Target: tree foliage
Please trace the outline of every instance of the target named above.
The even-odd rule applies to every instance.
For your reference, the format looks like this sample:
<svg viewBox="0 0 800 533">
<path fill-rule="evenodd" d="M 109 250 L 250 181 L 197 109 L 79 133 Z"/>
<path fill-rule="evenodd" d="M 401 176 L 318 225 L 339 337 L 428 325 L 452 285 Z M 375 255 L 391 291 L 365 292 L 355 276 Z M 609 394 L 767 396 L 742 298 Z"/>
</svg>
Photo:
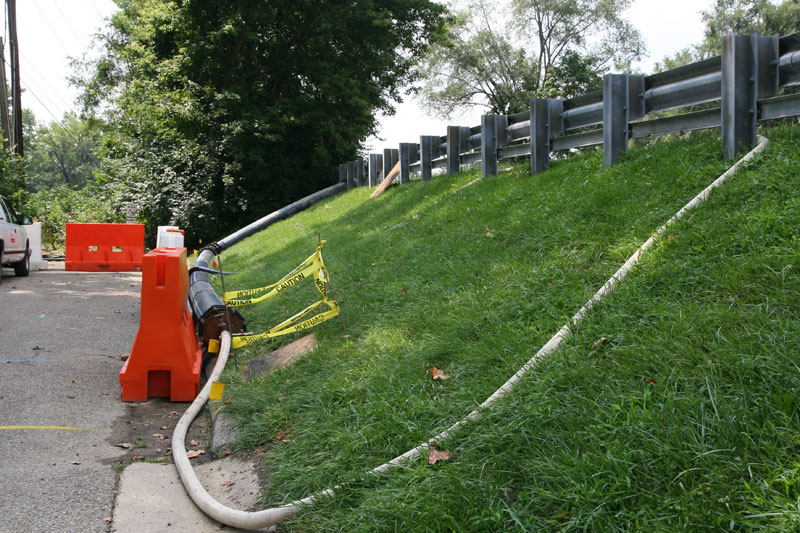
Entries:
<svg viewBox="0 0 800 533">
<path fill-rule="evenodd" d="M 468 7 L 449 28 L 448 38 L 432 47 L 419 68 L 422 77 L 421 100 L 434 113 L 446 117 L 471 106 L 486 106 L 490 112 L 507 114 L 526 109 L 533 96 L 553 96 L 568 97 L 601 87 L 603 73 L 610 69 L 625 70 L 644 53 L 645 47 L 640 34 L 622 15 L 631 0 L 515 0 L 503 8 L 486 0 L 479 0 Z"/>
<path fill-rule="evenodd" d="M 116 126 L 115 136 L 105 146 L 109 160 L 104 172 L 125 183 L 130 199 L 136 201 L 149 227 L 169 222 L 193 229 L 194 238 L 211 239 L 332 182 L 330 173 L 316 171 L 354 157 L 361 141 L 376 130 L 376 111 L 390 112 L 401 87 L 413 78 L 412 58 L 421 53 L 442 25 L 445 8 L 428 0 L 360 0 L 351 2 L 208 0 L 116 0 L 120 8 L 101 39 L 103 55 L 83 71 L 84 103 Z"/>
<path fill-rule="evenodd" d="M 711 9 L 701 12 L 702 19 L 706 26 L 704 30 L 704 38 L 701 43 L 681 50 L 674 55 L 666 57 L 654 67 L 657 73 L 721 54 L 722 36 L 729 33 L 740 34 L 787 35 L 800 31 L 800 0 L 785 0 L 778 4 L 765 0 L 716 0 Z"/>
<path fill-rule="evenodd" d="M 94 179 L 94 174 L 99 168 L 101 164 L 95 153 L 101 146 L 102 129 L 99 121 L 80 117 L 69 111 L 60 122 L 53 121 L 48 124 L 34 125 L 29 127 L 25 137 L 25 171 L 28 191 L 33 192 L 63 185 L 69 188 L 82 188 Z"/>
</svg>

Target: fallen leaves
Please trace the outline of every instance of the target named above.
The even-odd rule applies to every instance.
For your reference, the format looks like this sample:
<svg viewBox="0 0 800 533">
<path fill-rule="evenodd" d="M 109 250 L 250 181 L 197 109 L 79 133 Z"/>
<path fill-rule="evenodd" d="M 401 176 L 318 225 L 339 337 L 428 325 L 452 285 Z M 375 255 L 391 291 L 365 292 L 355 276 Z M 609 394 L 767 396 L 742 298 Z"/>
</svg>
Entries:
<svg viewBox="0 0 800 533">
<path fill-rule="evenodd" d="M 292 432 L 292 428 L 291 424 L 287 422 L 286 425 L 286 431 L 280 431 L 275 435 L 275 439 L 280 442 L 284 442 L 287 436 Z"/>
<path fill-rule="evenodd" d="M 189 445 L 195 447 L 200 445 L 200 442 L 194 439 L 193 439 L 189 441 Z"/>
<path fill-rule="evenodd" d="M 104 517 L 101 522 L 108 523 L 112 522 L 112 517 L 108 516 L 109 517 Z"/>
<path fill-rule="evenodd" d="M 190 450 L 187 452 L 187 456 L 190 460 L 191 459 L 198 457 L 205 454 L 207 452 L 204 450 Z"/>
<path fill-rule="evenodd" d="M 655 378 L 650 377 L 646 377 L 645 380 L 645 382 L 653 384 L 655 384 L 657 383 Z"/>
<path fill-rule="evenodd" d="M 601 338 L 594 342 L 592 346 L 593 348 L 596 347 L 600 346 L 600 345 L 605 343 L 608 340 L 607 337 L 601 337 Z"/>
<path fill-rule="evenodd" d="M 129 449 L 133 448 L 133 444 L 129 442 L 122 442 L 115 445 L 117 446 L 125 449 Z"/>
<path fill-rule="evenodd" d="M 452 377 L 448 375 L 447 375 L 442 371 L 439 369 L 435 367 L 430 367 L 429 371 L 432 376 L 433 380 L 444 380 L 449 379 Z"/>
<path fill-rule="evenodd" d="M 488 228 L 487 227 L 486 233 L 486 237 L 492 238 L 495 236 L 495 232 L 492 230 Z"/>
<path fill-rule="evenodd" d="M 448 462 L 452 460 L 451 455 L 449 450 L 445 450 L 441 451 L 433 448 L 428 448 L 428 464 L 433 465 L 439 462 Z"/>
<path fill-rule="evenodd" d="M 557 522 L 562 523 L 570 519 L 572 517 L 571 516 L 568 512 L 563 509 L 557 509 L 555 517 L 554 515 L 554 520 Z"/>
</svg>

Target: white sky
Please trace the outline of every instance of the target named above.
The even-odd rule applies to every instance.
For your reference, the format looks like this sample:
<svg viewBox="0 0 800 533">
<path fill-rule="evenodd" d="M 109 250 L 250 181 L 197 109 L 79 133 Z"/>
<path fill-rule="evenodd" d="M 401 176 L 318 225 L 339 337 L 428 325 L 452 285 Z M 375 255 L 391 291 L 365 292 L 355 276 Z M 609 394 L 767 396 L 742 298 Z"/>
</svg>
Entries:
<svg viewBox="0 0 800 533">
<path fill-rule="evenodd" d="M 20 50 L 21 80 L 25 91 L 22 96 L 23 106 L 32 110 L 39 122 L 47 122 L 63 116 L 64 112 L 77 108 L 75 101 L 77 90 L 67 84 L 67 79 L 72 73 L 69 58 L 81 58 L 89 46 L 92 36 L 104 23 L 104 19 L 116 10 L 116 5 L 110 0 L 17 0 L 17 20 Z M 699 12 L 708 9 L 713 0 L 636 0 L 628 12 L 628 19 L 641 31 L 648 45 L 649 57 L 637 66 L 645 73 L 650 72 L 655 62 L 701 40 L 704 32 Z M 367 139 L 367 149 L 378 151 L 386 147 L 396 148 L 399 142 L 417 142 L 420 135 L 445 135 L 448 122 L 427 117 L 409 96 L 403 104 L 398 104 L 395 116 L 381 118 L 378 138 Z M 449 122 L 453 125 L 472 126 L 479 124 L 481 111 L 477 109 Z M 2 13 L 3 30 L 2 34 L 8 56 L 6 16 Z"/>
</svg>

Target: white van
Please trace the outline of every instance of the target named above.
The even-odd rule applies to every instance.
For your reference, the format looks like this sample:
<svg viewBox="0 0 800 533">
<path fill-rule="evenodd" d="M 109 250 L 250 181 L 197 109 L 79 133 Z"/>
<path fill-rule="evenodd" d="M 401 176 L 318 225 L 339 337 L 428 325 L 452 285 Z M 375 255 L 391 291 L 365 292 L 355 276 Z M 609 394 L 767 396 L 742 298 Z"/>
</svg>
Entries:
<svg viewBox="0 0 800 533">
<path fill-rule="evenodd" d="M 7 199 L 0 195 L 0 280 L 2 280 L 2 267 L 7 266 L 13 267 L 17 276 L 28 276 L 30 269 L 31 250 L 24 225 L 32 224 L 30 217 L 18 217 Z"/>
</svg>

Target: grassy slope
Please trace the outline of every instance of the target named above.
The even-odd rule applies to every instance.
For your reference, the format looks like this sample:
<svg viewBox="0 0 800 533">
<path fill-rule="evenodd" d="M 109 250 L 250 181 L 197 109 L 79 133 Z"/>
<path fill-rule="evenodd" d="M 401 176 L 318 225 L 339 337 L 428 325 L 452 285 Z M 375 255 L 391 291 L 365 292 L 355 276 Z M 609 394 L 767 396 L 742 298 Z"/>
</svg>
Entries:
<svg viewBox="0 0 800 533">
<path fill-rule="evenodd" d="M 562 350 L 542 363 L 522 385 L 487 416 L 444 445 L 457 459 L 434 468 L 421 461 L 383 477 L 356 484 L 287 525 L 291 530 L 484 530 L 557 528 L 626 529 L 749 527 L 797 527 L 798 511 L 797 412 L 800 283 L 796 274 L 800 213 L 797 142 L 800 134 L 796 128 L 767 132 L 774 144 L 705 206 L 674 229 L 615 296 L 595 311 Z M 243 422 L 242 447 L 262 446 L 270 477 L 264 504 L 281 503 L 348 480 L 415 445 L 455 422 L 494 391 L 557 330 L 649 234 L 724 169 L 716 136 L 698 136 L 634 151 L 625 162 L 603 171 L 601 154 L 591 153 L 555 164 L 549 172 L 530 178 L 524 168 L 459 190 L 475 173 L 396 189 L 376 200 L 367 200 L 368 190 L 350 192 L 264 231 L 225 254 L 225 268 L 242 272 L 228 284 L 251 288 L 279 278 L 313 250 L 317 230 L 329 241 L 324 253 L 347 326 L 348 338 L 337 320 L 318 326 L 319 350 L 296 366 L 246 385 L 228 372 L 230 408 Z M 262 330 L 317 297 L 308 286 L 263 306 L 243 309 L 254 331 Z M 244 358 L 273 349 L 285 340 L 238 351 Z M 434 365 L 453 378 L 435 383 L 426 372 Z M 289 422 L 293 429 L 288 442 L 277 443 L 273 436 Z"/>
</svg>

